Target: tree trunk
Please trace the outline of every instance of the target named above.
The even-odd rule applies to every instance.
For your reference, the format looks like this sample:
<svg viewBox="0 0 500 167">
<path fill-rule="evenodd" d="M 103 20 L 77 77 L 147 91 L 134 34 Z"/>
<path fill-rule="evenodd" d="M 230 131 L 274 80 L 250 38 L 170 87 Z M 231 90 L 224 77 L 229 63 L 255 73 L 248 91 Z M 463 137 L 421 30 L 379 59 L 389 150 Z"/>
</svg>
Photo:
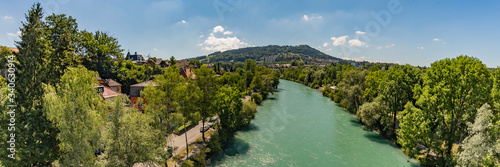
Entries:
<svg viewBox="0 0 500 167">
<path fill-rule="evenodd" d="M 186 153 L 187 151 L 186 157 L 186 161 L 188 159 L 189 151 L 187 135 L 187 128 L 185 127 L 186 123 L 185 121 L 184 123 L 185 136 L 186 142 Z"/>
</svg>

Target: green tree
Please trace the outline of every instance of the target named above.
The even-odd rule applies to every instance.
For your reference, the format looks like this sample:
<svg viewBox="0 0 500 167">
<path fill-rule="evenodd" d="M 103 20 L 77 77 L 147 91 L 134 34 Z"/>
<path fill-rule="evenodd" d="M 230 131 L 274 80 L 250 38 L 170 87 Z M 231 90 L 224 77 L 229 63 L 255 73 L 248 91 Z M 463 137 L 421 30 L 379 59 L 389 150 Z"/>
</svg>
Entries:
<svg viewBox="0 0 500 167">
<path fill-rule="evenodd" d="M 88 70 L 97 71 L 102 78 L 115 78 L 112 73 L 113 65 L 113 57 L 118 58 L 122 56 L 123 49 L 120 49 L 121 45 L 119 44 L 117 39 L 105 32 L 99 31 L 94 32 L 96 33 L 89 32 L 84 30 L 80 32 L 81 44 L 80 54 L 84 56 L 84 60 L 83 63 Z"/>
<path fill-rule="evenodd" d="M 16 96 L 15 100 L 17 104 L 16 133 L 17 140 L 16 143 L 16 160 L 10 161 L 2 161 L 3 164 L 9 166 L 48 166 L 59 157 L 58 149 L 58 140 L 56 140 L 57 130 L 50 121 L 46 119 L 42 104 L 42 98 L 44 93 L 42 84 L 47 82 L 50 69 L 46 64 L 46 61 L 52 52 L 51 43 L 48 37 L 47 25 L 43 21 L 43 11 L 40 3 L 36 3 L 29 11 L 26 15 L 26 21 L 20 29 L 21 32 L 20 41 L 15 42 L 19 51 L 17 57 L 19 64 L 16 71 L 16 76 L 23 76 L 16 79 Z"/>
<path fill-rule="evenodd" d="M 494 152 L 495 141 L 495 137 L 491 136 L 491 130 L 493 126 L 491 122 L 491 118 L 493 115 L 489 105 L 485 103 L 477 112 L 476 119 L 475 117 L 474 123 L 468 123 L 468 130 L 469 136 L 465 138 L 462 147 L 463 151 L 458 154 L 458 162 L 459 166 L 475 167 L 476 166 L 489 166 L 484 161 L 487 155 L 492 155 Z"/>
<path fill-rule="evenodd" d="M 213 70 L 209 69 L 204 65 L 202 65 L 200 69 L 195 70 L 196 78 L 195 82 L 196 84 L 200 89 L 199 99 L 198 103 L 197 103 L 200 108 L 200 113 L 202 121 L 202 125 L 206 125 L 205 124 L 206 119 L 211 117 L 215 115 L 216 113 L 216 109 L 215 105 L 212 101 L 214 100 L 215 96 L 215 92 L 217 91 L 217 87 L 215 78 L 215 74 Z M 202 138 L 204 142 L 205 140 L 205 133 L 203 130 L 202 134 Z"/>
<path fill-rule="evenodd" d="M 197 106 L 195 102 L 199 100 L 200 89 L 196 86 L 192 80 L 188 77 L 184 82 L 179 83 L 179 85 L 175 87 L 173 96 L 175 102 L 176 110 L 181 113 L 184 118 L 183 125 L 186 127 L 186 124 L 191 121 L 192 123 L 197 124 L 200 119 L 199 106 Z M 188 145 L 189 145 L 187 138 L 187 128 L 184 127 L 184 131 L 186 142 L 186 156 L 189 157 L 189 149 Z"/>
<path fill-rule="evenodd" d="M 410 101 L 405 105 L 405 109 L 400 113 L 400 117 L 402 117 L 400 121 L 400 129 L 398 129 L 399 137 L 398 135 L 397 142 L 402 146 L 402 150 L 411 157 L 417 157 L 418 153 L 419 153 L 420 149 L 416 144 L 422 144 L 426 146 L 430 146 L 431 145 L 430 141 L 434 139 L 431 138 L 431 124 L 432 122 L 429 117 L 425 112 L 420 109 L 415 107 Z M 427 148 L 427 155 L 431 151 Z"/>
<path fill-rule="evenodd" d="M 365 124 L 366 128 L 371 129 L 377 129 L 382 130 L 383 128 L 381 123 L 382 116 L 384 113 L 387 107 L 382 104 L 381 105 L 380 98 L 376 98 L 373 102 L 368 102 L 364 103 L 360 106 L 358 112 L 357 110 L 356 115 L 361 121 L 361 122 Z"/>
<path fill-rule="evenodd" d="M 173 65 L 177 64 L 176 63 L 176 60 L 174 56 L 171 56 L 170 60 L 170 64 Z"/>
<path fill-rule="evenodd" d="M 227 141 L 232 134 L 239 126 L 242 119 L 240 116 L 240 113 L 242 109 L 242 105 L 241 96 L 240 92 L 236 89 L 224 87 L 222 87 L 216 92 L 215 103 L 217 108 L 218 114 L 220 121 L 220 126 L 217 126 L 217 131 L 222 142 L 223 143 Z"/>
<path fill-rule="evenodd" d="M 44 85 L 45 94 L 43 98 L 47 117 L 59 131 L 57 138 L 60 142 L 59 147 L 61 154 L 59 163 L 64 166 L 82 165 L 87 166 L 93 164 L 94 152 L 98 147 L 101 137 L 100 128 L 104 123 L 104 116 L 107 110 L 102 102 L 102 97 L 96 93 L 94 86 L 98 84 L 95 78 L 97 74 L 86 69 L 80 66 L 79 68 L 69 68 L 61 78 L 60 85 Z"/>
<path fill-rule="evenodd" d="M 68 17 L 64 14 L 57 15 L 53 14 L 46 18 L 46 22 L 48 27 L 49 37 L 51 41 L 51 45 L 54 50 L 47 61 L 48 61 L 48 65 L 51 69 L 49 72 L 50 79 L 49 83 L 56 83 L 63 74 L 65 69 L 69 67 L 77 67 L 81 62 L 80 57 L 75 54 L 79 40 L 78 37 L 78 26 L 75 19 L 70 16 Z"/>
<path fill-rule="evenodd" d="M 355 113 L 359 106 L 363 105 L 363 91 L 365 88 L 365 77 L 367 73 L 366 71 L 356 70 L 358 69 L 351 69 L 353 70 L 343 71 L 342 77 L 343 79 L 339 82 L 338 87 L 339 91 L 336 91 L 336 98 L 340 98 L 340 105 L 345 108 L 350 112 Z"/>
<path fill-rule="evenodd" d="M 380 81 L 379 89 L 380 93 L 381 101 L 388 109 L 386 113 L 382 115 L 383 122 L 386 122 L 392 124 L 392 127 L 387 126 L 385 131 L 391 135 L 395 135 L 396 130 L 397 116 L 398 112 L 403 111 L 406 103 L 410 101 L 413 102 L 413 88 L 415 84 L 419 83 L 420 77 L 414 70 L 410 65 L 401 66 L 399 65 L 394 65 L 392 68 L 386 71 L 384 79 Z M 388 121 L 392 118 L 392 121 Z"/>
<path fill-rule="evenodd" d="M 109 114 L 109 121 L 106 127 L 106 142 L 105 158 L 108 166 L 132 166 L 137 163 L 142 163 L 146 164 L 155 163 L 157 164 L 166 163 L 164 147 L 166 146 L 166 141 L 164 137 L 160 135 L 160 129 L 154 128 L 153 124 L 155 115 L 148 113 L 140 113 L 136 108 L 130 107 L 124 107 L 124 104 L 129 102 L 128 98 L 124 95 L 113 98 L 115 99 L 109 105 L 113 112 Z"/>
<path fill-rule="evenodd" d="M 431 68 L 427 70 L 423 80 L 424 81 L 422 87 L 418 86 L 415 89 L 417 100 L 417 106 L 422 109 L 425 114 L 430 116 L 430 120 L 433 120 L 431 127 L 433 132 L 430 138 L 435 139 L 431 147 L 435 150 L 440 157 L 439 163 L 442 165 L 453 163 L 451 152 L 453 144 L 461 142 L 459 136 L 466 135 L 466 122 L 471 122 L 476 114 L 476 109 L 488 101 L 491 88 L 490 72 L 482 62 L 476 58 L 465 56 L 458 56 L 457 58 L 440 60 L 431 64 Z M 440 143 L 445 143 L 444 148 Z"/>
</svg>

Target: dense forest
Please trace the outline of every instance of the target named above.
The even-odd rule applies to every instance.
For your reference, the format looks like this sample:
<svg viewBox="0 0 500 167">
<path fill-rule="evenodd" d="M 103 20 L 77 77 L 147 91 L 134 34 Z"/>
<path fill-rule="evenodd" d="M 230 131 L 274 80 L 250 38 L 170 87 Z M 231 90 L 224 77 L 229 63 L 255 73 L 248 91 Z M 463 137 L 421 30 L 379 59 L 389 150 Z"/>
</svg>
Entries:
<svg viewBox="0 0 500 167">
<path fill-rule="evenodd" d="M 489 69 L 477 58 L 466 56 L 458 56 L 437 61 L 431 64 L 430 68 L 423 68 L 406 65 L 394 65 L 387 68 L 379 65 L 363 68 L 357 68 L 351 65 L 332 65 L 321 67 L 317 66 L 292 68 L 280 68 L 280 74 L 281 78 L 301 83 L 313 88 L 320 88 L 322 93 L 350 112 L 356 115 L 363 124 L 366 130 L 375 130 L 400 145 L 405 153 L 421 162 L 424 166 L 499 166 L 500 154 L 500 90 L 500 69 Z"/>
<path fill-rule="evenodd" d="M 204 133 L 201 142 L 200 153 L 183 162 L 187 165 L 205 165 L 209 156 L 216 154 L 238 129 L 249 124 L 256 111 L 256 107 L 268 94 L 273 92 L 279 83 L 277 71 L 260 66 L 251 59 L 233 66 L 236 72 L 209 69 L 204 65 L 192 68 L 196 77 L 182 77 L 173 57 L 169 68 L 162 68 L 151 60 L 140 66 L 123 59 L 121 47 L 117 39 L 102 31 L 90 32 L 79 29 L 75 18 L 61 14 L 53 14 L 45 18 L 40 3 L 36 3 L 28 12 L 21 28 L 20 41 L 16 41 L 16 46 L 19 52 L 13 52 L 7 47 L 0 47 L 0 68 L 7 68 L 11 69 L 7 78 L 0 77 L 0 123 L 0 146 L 4 151 L 0 151 L 0 166 L 132 166 L 139 163 L 145 165 L 166 165 L 180 158 L 172 157 L 174 149 L 167 145 L 166 137 L 170 136 L 177 129 L 184 129 L 191 124 L 216 116 L 220 119 L 213 127 L 210 140 L 206 141 Z M 130 104 L 130 100 L 125 94 L 106 101 L 97 90 L 98 77 L 115 79 L 123 84 L 123 92 L 127 94 L 128 86 L 136 83 L 151 80 L 153 84 L 148 85 L 142 92 L 138 105 L 144 106 L 142 111 Z M 245 96 L 251 96 L 250 100 L 241 100 Z M 189 145 L 186 149 L 186 156 L 191 150 Z"/>
<path fill-rule="evenodd" d="M 335 61 L 342 61 L 342 59 L 330 56 L 322 52 L 307 45 L 292 46 L 288 46 L 268 45 L 270 46 L 255 47 L 251 47 L 243 48 L 221 52 L 217 52 L 210 54 L 207 56 L 200 56 L 193 59 L 200 60 L 204 63 L 227 62 L 243 62 L 248 59 L 251 59 L 257 61 L 263 61 L 267 57 L 274 56 L 278 57 L 276 61 L 281 62 L 291 62 L 291 60 L 303 60 L 318 61 L 315 59 L 319 59 Z"/>
</svg>

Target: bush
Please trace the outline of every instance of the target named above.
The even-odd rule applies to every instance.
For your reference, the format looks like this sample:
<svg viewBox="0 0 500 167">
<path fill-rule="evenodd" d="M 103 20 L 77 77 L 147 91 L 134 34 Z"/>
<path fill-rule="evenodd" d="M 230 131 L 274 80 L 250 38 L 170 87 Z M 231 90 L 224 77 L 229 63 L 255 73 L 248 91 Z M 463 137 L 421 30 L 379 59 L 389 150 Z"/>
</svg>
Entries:
<svg viewBox="0 0 500 167">
<path fill-rule="evenodd" d="M 240 114 L 243 118 L 243 122 L 239 125 L 248 125 L 250 122 L 255 116 L 257 105 L 255 103 L 251 102 L 243 102 L 243 105 L 242 110 Z"/>
<path fill-rule="evenodd" d="M 253 93 L 251 96 L 251 100 L 254 102 L 258 105 L 260 105 L 263 99 L 261 94 L 259 93 Z"/>
<path fill-rule="evenodd" d="M 194 167 L 195 166 L 194 161 L 193 161 L 189 159 L 187 160 L 183 162 L 182 161 L 181 167 Z"/>
</svg>

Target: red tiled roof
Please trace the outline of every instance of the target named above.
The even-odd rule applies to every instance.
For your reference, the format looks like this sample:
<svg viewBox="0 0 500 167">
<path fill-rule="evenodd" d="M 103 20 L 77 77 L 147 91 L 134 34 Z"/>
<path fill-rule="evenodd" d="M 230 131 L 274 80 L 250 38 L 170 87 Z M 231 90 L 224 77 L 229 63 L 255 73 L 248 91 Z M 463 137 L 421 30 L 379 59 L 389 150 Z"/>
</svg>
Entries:
<svg viewBox="0 0 500 167">
<path fill-rule="evenodd" d="M 181 69 L 180 72 L 180 76 L 181 74 L 184 78 L 188 78 L 186 77 L 191 76 L 191 79 L 196 79 L 196 75 L 194 73 L 191 69 Z"/>
<path fill-rule="evenodd" d="M 103 89 L 104 87 L 103 91 L 104 90 L 102 93 L 103 98 L 105 99 L 112 98 L 116 96 L 122 95 L 122 93 L 115 91 L 110 88 L 104 86 Z"/>
<path fill-rule="evenodd" d="M 19 49 L 17 48 L 8 48 L 13 52 L 19 52 Z"/>
</svg>

